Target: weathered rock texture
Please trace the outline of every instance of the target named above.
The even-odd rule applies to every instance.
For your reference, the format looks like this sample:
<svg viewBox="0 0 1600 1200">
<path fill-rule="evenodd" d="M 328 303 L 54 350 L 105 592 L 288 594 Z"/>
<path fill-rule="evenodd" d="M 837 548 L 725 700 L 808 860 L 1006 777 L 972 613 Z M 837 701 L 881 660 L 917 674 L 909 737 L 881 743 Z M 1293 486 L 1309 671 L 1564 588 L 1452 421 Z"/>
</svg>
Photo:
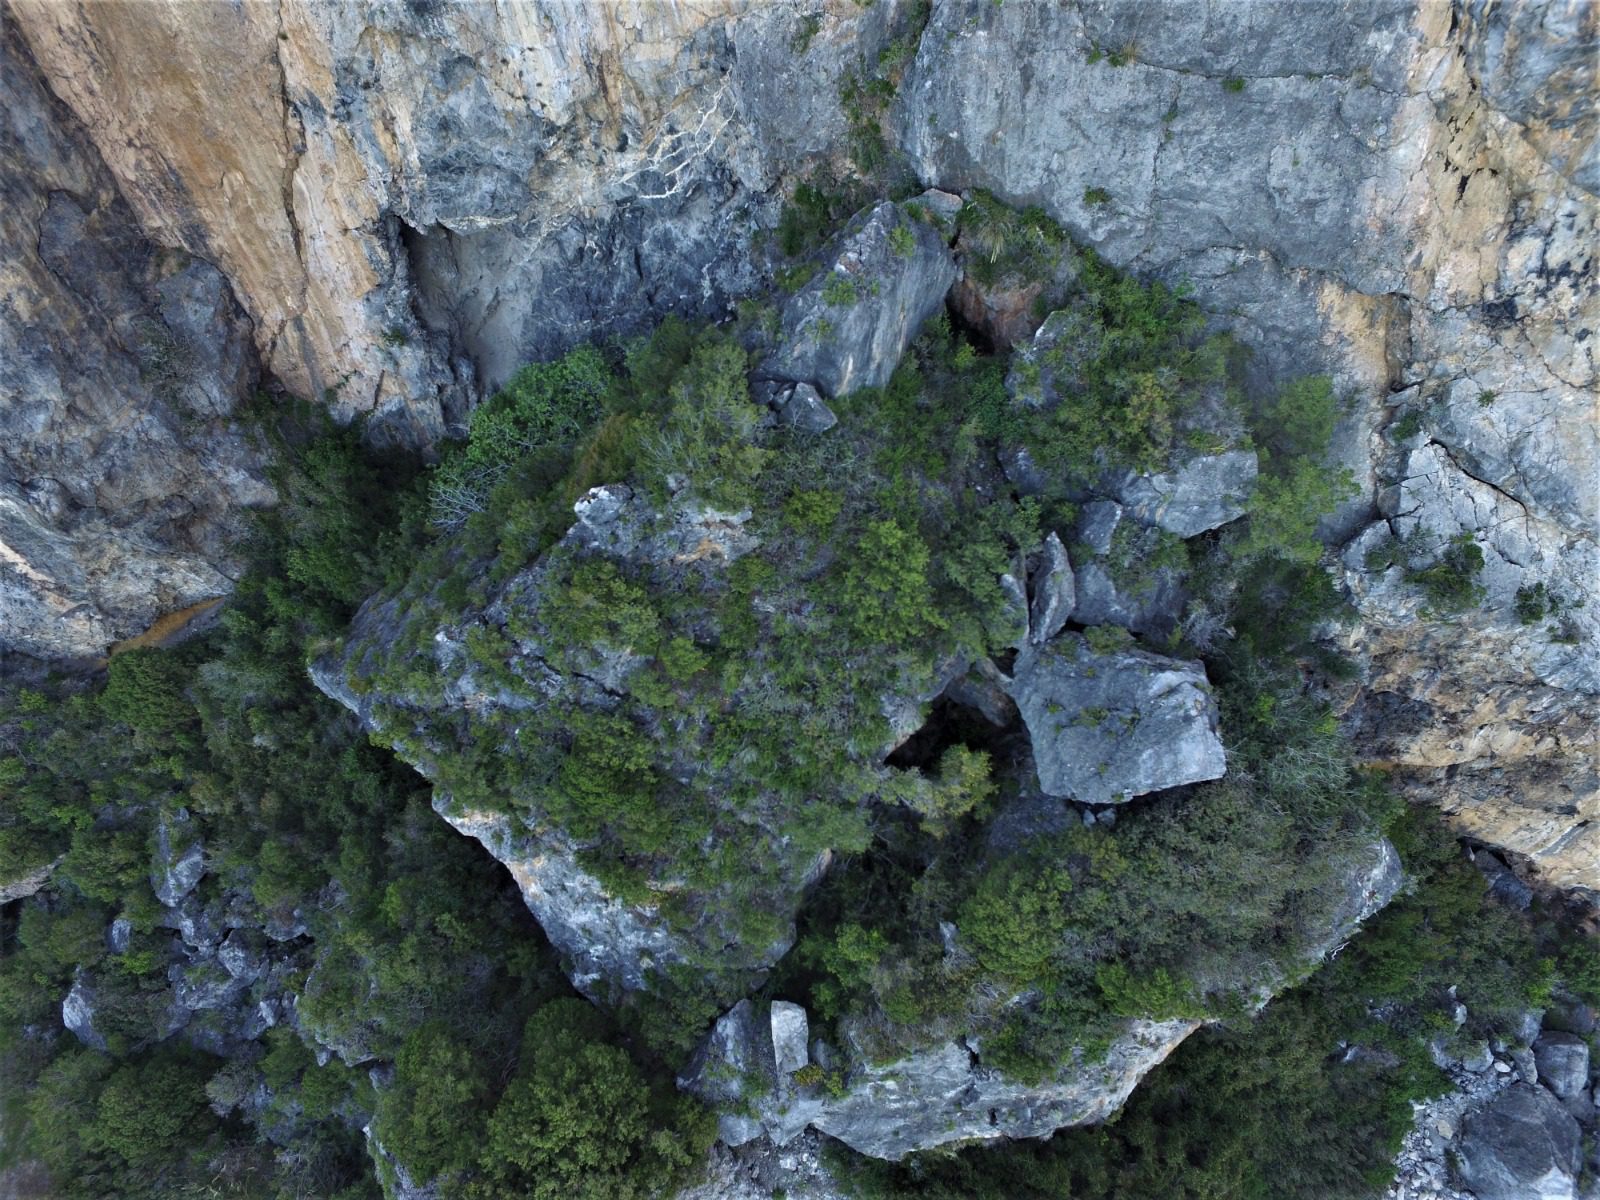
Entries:
<svg viewBox="0 0 1600 1200">
<path fill-rule="evenodd" d="M 758 372 L 774 379 L 817 384 L 831 397 L 886 384 L 918 329 L 942 304 L 958 272 L 942 234 L 930 223 L 910 216 L 902 205 L 885 202 L 858 216 L 831 246 L 817 275 L 788 300 L 782 312 L 778 347 Z"/>
<path fill-rule="evenodd" d="M 61 655 L 102 645 L 149 613 L 225 588 L 219 521 L 260 494 L 231 451 L 216 478 L 195 478 L 180 435 L 138 417 L 136 321 L 159 303 L 86 299 L 87 282 L 44 269 L 41 229 L 82 230 L 103 264 L 94 279 L 119 296 L 193 269 L 185 294 L 203 295 L 211 263 L 237 297 L 265 366 L 294 391 L 381 416 L 398 437 L 435 440 L 518 361 L 676 309 L 714 312 L 758 281 L 749 233 L 771 223 L 780 189 L 849 140 L 837 85 L 903 27 L 910 6 L 667 4 L 469 6 L 92 4 L 82 0 L 10 0 L 7 89 L 32 56 L 57 96 L 8 97 L 9 135 L 5 242 L 23 253 L 5 336 L 18 344 L 44 296 L 72 351 L 59 385 L 33 371 L 6 393 L 38 406 L 24 426 L 77 430 L 66 439 L 27 433 L 24 447 L 145 439 L 122 455 L 7 450 L 7 641 Z M 1349 714 L 1369 753 L 1480 836 L 1564 887 L 1600 888 L 1593 671 L 1600 600 L 1567 611 L 1571 628 L 1517 623 L 1514 594 L 1540 581 L 1571 603 L 1591 596 L 1597 571 L 1595 369 L 1596 8 L 1582 0 L 1176 4 L 1092 0 L 1060 5 L 936 2 L 885 125 L 924 185 L 1038 204 L 1113 263 L 1193 283 L 1196 296 L 1254 348 L 1256 381 L 1325 368 L 1356 401 L 1340 435 L 1341 455 L 1364 486 L 1328 532 L 1349 539 L 1377 520 L 1475 532 L 1489 557 L 1487 602 L 1467 617 L 1419 628 L 1399 589 L 1353 562 L 1346 575 L 1366 620 L 1350 637 L 1364 668 Z M 1382 432 L 1399 410 L 1423 412 L 1426 441 L 1397 452 Z M 194 255 L 133 269 L 129 243 Z"/>
<path fill-rule="evenodd" d="M 148 241 L 73 114 L 45 86 L 8 16 L 0 14 L 0 514 L 0 646 L 53 657 L 97 656 L 110 643 L 140 632 L 159 615 L 229 591 L 230 552 L 242 508 L 271 500 L 253 452 L 226 420 L 257 380 L 249 325 L 223 274 L 206 261 Z"/>
<path fill-rule="evenodd" d="M 1063 633 L 1043 648 L 1024 650 L 1009 688 L 1028 730 L 1040 786 L 1046 794 L 1093 804 L 1119 803 L 1151 792 L 1221 777 L 1226 769 L 1225 751 L 1218 735 L 1216 706 L 1202 663 L 1174 660 L 1132 648 L 1103 653 L 1093 652 L 1079 633 Z"/>
<path fill-rule="evenodd" d="M 942 1145 L 1018 1137 L 1045 1137 L 1061 1127 L 1102 1122 L 1118 1110 L 1142 1078 L 1203 1023 L 1192 1019 L 1124 1021 L 1101 1058 L 1073 1050 L 1049 1077 L 1032 1085 L 1018 1082 L 983 1061 L 979 1038 L 968 1036 L 937 1043 L 891 1062 L 844 1062 L 822 1042 L 812 1044 L 816 1065 L 838 1073 L 834 1090 L 795 1074 L 777 1045 L 779 1000 L 770 1020 L 748 999 L 735 1006 L 717 1022 L 679 1082 L 720 1109 L 720 1139 L 736 1147 L 763 1136 L 782 1146 L 811 1126 L 871 1156 L 893 1159 Z M 1347 939 L 1366 918 L 1388 903 L 1402 883 L 1397 854 L 1381 839 L 1350 867 L 1346 893 L 1305 958 L 1313 963 Z M 1260 964 L 1248 965 L 1259 1002 L 1264 1004 L 1284 980 L 1259 977 Z M 998 992 L 992 999 L 998 1009 L 1017 1000 Z"/>
<path fill-rule="evenodd" d="M 1351 712 L 1354 729 L 1388 729 L 1366 745 L 1418 794 L 1442 803 L 1464 830 L 1525 857 L 1553 884 L 1600 888 L 1600 797 L 1595 768 L 1597 434 L 1593 329 L 1596 322 L 1594 65 L 1599 11 L 1577 0 L 1511 6 L 1370 1 L 1333 4 L 937 5 L 903 93 L 901 136 L 925 181 L 946 188 L 984 186 L 1013 201 L 1039 203 L 1113 262 L 1192 282 L 1197 296 L 1254 347 L 1263 378 L 1323 368 L 1360 400 L 1342 432 L 1343 458 L 1368 486 L 1333 533 L 1354 534 L 1371 518 L 1374 497 L 1381 518 L 1479 534 L 1490 560 L 1486 604 L 1464 620 L 1418 623 L 1415 604 L 1349 570 L 1365 623 L 1350 635 L 1365 672 Z M 1517 588 L 1539 583 L 1586 607 L 1571 613 L 1570 643 L 1551 644 L 1547 626 L 1521 627 L 1511 609 Z M 1385 466 L 1385 393 L 1428 412 L 1425 460 Z M 1377 715 L 1400 706 L 1417 713 L 1406 734 Z"/>
<path fill-rule="evenodd" d="M 1573 1200 L 1577 1195 L 1576 1185 L 1581 1163 L 1581 1134 L 1578 1124 L 1548 1091 L 1520 1082 L 1503 1092 L 1486 1109 L 1468 1116 L 1457 1154 L 1458 1174 L 1479 1200 Z"/>
</svg>

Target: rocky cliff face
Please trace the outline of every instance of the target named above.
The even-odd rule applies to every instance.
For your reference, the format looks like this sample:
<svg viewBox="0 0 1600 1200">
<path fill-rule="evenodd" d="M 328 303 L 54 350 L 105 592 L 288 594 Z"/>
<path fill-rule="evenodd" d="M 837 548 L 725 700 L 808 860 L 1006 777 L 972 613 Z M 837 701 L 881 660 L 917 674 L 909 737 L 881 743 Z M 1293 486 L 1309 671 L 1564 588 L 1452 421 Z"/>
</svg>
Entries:
<svg viewBox="0 0 1600 1200">
<path fill-rule="evenodd" d="M 89 239 L 102 289 L 142 292 L 187 269 L 225 315 L 236 295 L 262 363 L 292 390 L 379 417 L 394 436 L 429 443 L 517 362 L 675 308 L 715 312 L 759 280 L 749 233 L 770 224 L 783 188 L 815 161 L 840 154 L 853 129 L 837 98 L 846 72 L 870 74 L 890 39 L 911 35 L 915 49 L 882 125 L 925 185 L 1037 204 L 1118 265 L 1183 279 L 1255 349 L 1258 378 L 1327 369 L 1356 401 L 1340 441 L 1364 490 L 1332 526 L 1363 621 L 1348 637 L 1364 667 L 1348 716 L 1372 758 L 1559 886 L 1597 889 L 1594 742 L 1596 605 L 1595 242 L 1595 9 L 1578 1 L 1199 5 L 936 3 L 919 34 L 904 6 L 529 6 L 493 11 L 422 5 L 117 6 L 11 0 L 10 62 L 36 61 L 60 103 L 33 84 L 37 156 L 7 153 L 7 188 L 34 198 L 6 215 L 30 224 L 6 245 L 40 246 L 43 224 Z M 151 445 L 79 460 L 37 451 L 14 463 L 5 581 L 17 614 L 6 640 L 55 655 L 93 649 L 151 610 L 224 588 L 223 514 L 262 497 L 237 452 L 208 451 L 238 468 L 229 486 L 184 474 L 183 437 L 164 433 Z M 77 368 L 55 391 L 29 376 L 6 392 L 38 406 L 39 447 L 119 429 L 153 389 L 126 383 L 135 408 L 105 398 L 138 374 L 139 341 L 127 332 L 112 355 L 89 353 L 98 321 Z M 1483 600 L 1464 618 L 1420 624 L 1402 571 L 1367 568 L 1372 543 L 1418 528 L 1435 540 L 1468 531 L 1484 551 Z M 1542 585 L 1561 612 L 1523 625 L 1515 599 Z M 28 257 L 17 269 L 57 290 L 73 277 Z M 99 220 L 74 224 L 64 196 L 94 197 Z M 5 334 L 19 345 L 33 309 L 11 307 Z M 144 253 L 153 265 L 126 286 L 106 282 Z M 161 301 L 116 300 L 125 326 Z M 60 297 L 47 320 L 89 310 L 83 298 Z"/>
<path fill-rule="evenodd" d="M 226 277 L 208 262 L 148 240 L 72 113 L 47 90 L 7 16 L 0 21 L 0 323 L 0 639 L 8 648 L 54 657 L 96 656 L 110 643 L 143 630 L 159 615 L 229 591 L 230 547 L 240 532 L 240 509 L 271 500 L 254 453 L 226 421 L 257 380 L 250 321 L 238 306 Z"/>
</svg>

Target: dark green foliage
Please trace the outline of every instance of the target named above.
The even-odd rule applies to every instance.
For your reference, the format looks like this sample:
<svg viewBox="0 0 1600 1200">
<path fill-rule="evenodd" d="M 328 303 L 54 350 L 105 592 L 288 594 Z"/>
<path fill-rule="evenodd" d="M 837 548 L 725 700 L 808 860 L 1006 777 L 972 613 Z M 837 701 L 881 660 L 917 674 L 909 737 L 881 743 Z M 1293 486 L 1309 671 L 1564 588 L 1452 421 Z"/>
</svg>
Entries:
<svg viewBox="0 0 1600 1200">
<path fill-rule="evenodd" d="M 386 1149 L 400 1160 L 415 1177 L 428 1179 L 455 1174 L 472 1164 L 478 1155 L 482 1121 L 481 1102 L 489 1087 L 488 1066 L 468 1043 L 440 1022 L 431 1022 L 411 1032 L 395 1057 L 395 1084 L 381 1095 L 374 1126 Z"/>
<path fill-rule="evenodd" d="M 611 374 L 603 358 L 591 347 L 582 347 L 553 362 L 524 366 L 495 395 L 472 413 L 466 442 L 451 448 L 429 477 L 430 519 L 445 528 L 459 527 L 471 513 L 484 510 L 491 493 L 520 459 L 563 458 L 600 414 L 603 400 L 611 384 Z"/>
<path fill-rule="evenodd" d="M 188 678 L 184 664 L 175 656 L 151 649 L 137 648 L 117 655 L 110 661 L 106 685 L 99 698 L 101 707 L 109 718 L 142 732 L 153 733 L 176 731 L 193 722 L 195 713 L 183 690 Z"/>
<path fill-rule="evenodd" d="M 1417 408 L 1409 408 L 1400 417 L 1390 424 L 1386 431 L 1392 440 L 1398 443 L 1409 440 L 1422 430 L 1424 421 L 1423 411 Z"/>
<path fill-rule="evenodd" d="M 707 502 L 734 511 L 752 502 L 751 488 L 770 455 L 761 445 L 760 413 L 749 397 L 744 351 L 733 341 L 711 338 L 697 347 L 690 361 L 673 385 L 671 405 L 658 433 L 644 440 L 644 469 L 658 488 L 668 475 L 682 475 Z"/>
<path fill-rule="evenodd" d="M 669 1085 L 651 1085 L 623 1049 L 616 1045 L 599 1014 L 579 1000 L 563 1000 L 546 1005 L 531 1017 L 522 1038 L 521 1062 L 489 1118 L 478 1172 L 460 1194 L 473 1197 L 527 1196 L 533 1200 L 638 1200 L 670 1191 L 671 1184 L 697 1164 L 714 1138 L 714 1123 L 694 1101 L 674 1093 Z"/>
<path fill-rule="evenodd" d="M 916 534 L 887 519 L 871 523 L 855 547 L 842 581 L 840 601 L 846 626 L 861 642 L 899 644 L 913 643 L 942 623 L 931 607 L 928 577 L 929 550 Z"/>
<path fill-rule="evenodd" d="M 1445 1090 L 1450 1081 L 1429 1062 L 1422 1042 L 1450 1023 L 1451 985 L 1471 1013 L 1468 1036 L 1502 1036 L 1545 978 L 1535 929 L 1488 901 L 1482 880 L 1434 817 L 1413 811 L 1394 831 L 1409 872 L 1419 880 L 1416 891 L 1395 901 L 1311 980 L 1274 1000 L 1262 1014 L 1196 1033 L 1142 1082 L 1118 1117 L 1105 1127 L 1062 1130 L 1047 1142 L 915 1157 L 897 1166 L 851 1157 L 835 1166 L 863 1200 L 1120 1200 L 1128 1196 L 1184 1200 L 1374 1200 L 1390 1182 L 1399 1138 L 1412 1122 L 1411 1100 Z M 1569 986 L 1596 979 L 1592 943 L 1578 938 L 1560 970 Z M 1139 995 L 1137 1007 L 1185 1006 L 1184 994 L 1160 983 L 1157 996 Z M 1124 970 L 1114 965 L 1101 974 L 1121 994 Z"/>
<path fill-rule="evenodd" d="M 42 1072 L 26 1104 L 30 1148 L 49 1167 L 61 1197 L 163 1197 L 184 1176 L 186 1154 L 206 1147 L 217 1124 L 206 1106 L 204 1082 L 211 1069 L 201 1057 L 165 1050 L 118 1065 L 95 1053 L 72 1047 Z"/>
<path fill-rule="evenodd" d="M 1407 581 L 1419 587 L 1427 598 L 1433 609 L 1440 613 L 1457 612 L 1481 603 L 1486 592 L 1477 579 L 1484 565 L 1483 551 L 1472 532 L 1462 532 L 1455 535 L 1432 556 L 1423 551 L 1406 566 L 1405 576 Z M 1416 551 L 1424 540 L 1419 538 L 1406 548 Z"/>
<path fill-rule="evenodd" d="M 1220 336 L 1206 337 L 1201 310 L 1182 293 L 1158 281 L 1147 285 L 1108 266 L 1086 251 L 1079 258 L 1077 292 L 1070 305 L 1074 320 L 1066 335 L 1022 368 L 1022 393 L 1029 392 L 1028 373 L 1037 379 L 1042 369 L 1073 374 L 1074 384 L 1057 386 L 1054 402 L 1025 412 L 1022 439 L 1046 474 L 1081 482 L 1108 464 L 1156 470 L 1177 450 L 1180 426 L 1186 410 L 1209 389 L 1220 387 L 1227 379 L 1229 343 Z"/>
<path fill-rule="evenodd" d="M 1246 82 L 1244 78 L 1237 76 L 1230 76 L 1223 79 L 1222 86 L 1224 91 L 1235 94 L 1241 93 L 1245 90 Z"/>
</svg>

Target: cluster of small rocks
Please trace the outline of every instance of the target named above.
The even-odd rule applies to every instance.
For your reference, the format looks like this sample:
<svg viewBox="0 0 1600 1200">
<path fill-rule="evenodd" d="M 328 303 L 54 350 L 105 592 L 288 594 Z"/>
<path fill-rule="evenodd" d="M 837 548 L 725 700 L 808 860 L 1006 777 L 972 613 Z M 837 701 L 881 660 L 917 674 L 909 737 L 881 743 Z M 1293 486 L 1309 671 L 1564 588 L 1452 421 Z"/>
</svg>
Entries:
<svg viewBox="0 0 1600 1200">
<path fill-rule="evenodd" d="M 308 931 L 298 918 L 255 914 L 239 894 L 222 891 L 207 896 L 199 886 L 208 871 L 205 850 L 186 811 L 159 817 L 150 874 L 151 889 L 162 906 L 154 925 L 171 933 L 165 944 L 167 998 L 140 1045 L 176 1036 L 201 1049 L 221 1057 L 233 1057 L 275 1025 L 295 1019 L 294 975 L 304 966 L 302 949 L 294 943 Z M 62 1004 L 63 1025 L 84 1045 L 103 1052 L 108 1048 L 100 981 L 95 970 L 79 970 Z M 107 946 L 115 955 L 129 952 L 134 923 L 119 915 L 106 929 Z"/>
<path fill-rule="evenodd" d="M 1414 1121 L 1396 1157 L 1396 1176 L 1384 1200 L 1596 1200 L 1600 1195 L 1600 1154 L 1593 1149 L 1593 1130 L 1598 1121 L 1589 1042 L 1595 1031 L 1595 1012 L 1581 1005 L 1565 1006 L 1551 1022 L 1564 1027 L 1541 1030 L 1541 1014 L 1531 1011 L 1512 1040 L 1451 1045 L 1441 1036 L 1429 1047 L 1437 1064 L 1448 1073 L 1454 1087 L 1448 1093 L 1414 1104 Z M 1458 1023 L 1464 1022 L 1465 1009 L 1457 1006 Z M 1588 1163 L 1584 1161 L 1584 1145 L 1590 1146 Z"/>
</svg>

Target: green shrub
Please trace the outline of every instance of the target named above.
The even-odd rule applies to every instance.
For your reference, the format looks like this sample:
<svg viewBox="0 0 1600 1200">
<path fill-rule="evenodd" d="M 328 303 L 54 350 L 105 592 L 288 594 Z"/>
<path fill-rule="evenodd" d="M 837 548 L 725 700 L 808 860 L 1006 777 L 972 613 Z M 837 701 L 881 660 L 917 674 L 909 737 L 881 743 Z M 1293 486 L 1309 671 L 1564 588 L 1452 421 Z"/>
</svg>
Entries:
<svg viewBox="0 0 1600 1200">
<path fill-rule="evenodd" d="M 668 1087 L 652 1088 L 624 1050 L 612 1043 L 596 1013 L 581 1001 L 565 1000 L 545 1005 L 529 1021 L 522 1039 L 522 1061 L 488 1121 L 486 1143 L 479 1160 L 479 1175 L 465 1189 L 473 1197 L 527 1196 L 532 1200 L 629 1200 L 656 1196 L 696 1165 L 714 1138 L 714 1124 L 695 1102 Z"/>
<path fill-rule="evenodd" d="M 1420 566 L 1414 563 L 1406 568 L 1406 579 L 1421 588 L 1433 608 L 1443 613 L 1456 612 L 1483 602 L 1485 591 L 1478 579 L 1486 560 L 1472 532 L 1462 532 L 1452 536 L 1430 565 Z"/>
<path fill-rule="evenodd" d="M 518 460 L 537 455 L 569 453 L 581 434 L 599 418 L 603 401 L 614 380 L 602 357 L 592 347 L 583 346 L 552 362 L 523 366 L 495 395 L 472 413 L 465 444 L 451 449 L 431 474 L 429 482 L 430 508 L 434 524 L 456 529 L 471 512 L 480 511 L 488 504 L 489 494 Z"/>
<path fill-rule="evenodd" d="M 824 302 L 833 307 L 848 307 L 854 305 L 860 298 L 860 287 L 853 278 L 841 273 L 835 272 L 830 274 L 828 279 L 822 290 L 821 295 Z"/>
<path fill-rule="evenodd" d="M 705 501 L 727 510 L 737 510 L 751 503 L 754 485 L 771 454 L 761 446 L 761 411 L 750 401 L 744 351 L 732 340 L 712 340 L 698 347 L 673 386 L 671 405 L 660 431 L 646 438 L 643 449 L 644 468 L 651 484 L 661 490 L 668 475 L 681 476 Z"/>
<path fill-rule="evenodd" d="M 839 598 L 842 615 L 849 630 L 863 642 L 906 645 L 944 624 L 933 607 L 928 578 L 930 551 L 917 534 L 890 520 L 873 521 L 858 541 L 842 575 Z"/>
</svg>

